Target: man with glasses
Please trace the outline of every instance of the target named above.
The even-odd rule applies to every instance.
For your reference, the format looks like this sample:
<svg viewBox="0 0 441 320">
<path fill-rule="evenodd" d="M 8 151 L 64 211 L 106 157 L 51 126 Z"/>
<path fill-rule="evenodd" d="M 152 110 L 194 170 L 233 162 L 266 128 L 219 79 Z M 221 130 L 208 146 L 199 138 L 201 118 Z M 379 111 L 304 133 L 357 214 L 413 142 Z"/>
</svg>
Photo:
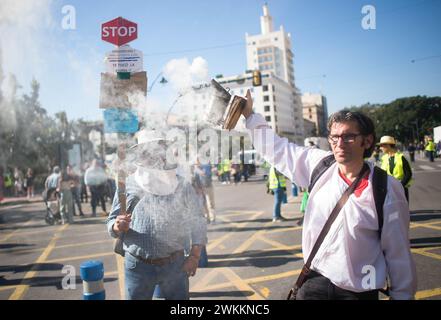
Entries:
<svg viewBox="0 0 441 320">
<path fill-rule="evenodd" d="M 343 206 L 325 237 L 310 266 L 310 272 L 297 294 L 297 299 L 322 299 L 326 300 L 349 299 L 355 300 L 364 299 L 377 300 L 379 289 L 385 287 L 387 277 L 390 283 L 390 299 L 413 299 L 416 291 L 416 269 L 410 251 L 408 234 L 409 222 L 409 209 L 401 183 L 392 177 L 387 175 L 387 191 L 383 207 L 383 225 L 380 229 L 377 213 L 372 180 L 374 169 L 374 164 L 365 162 L 364 158 L 370 156 L 375 146 L 375 129 L 371 119 L 359 112 L 341 111 L 331 115 L 328 124 L 328 139 L 333 153 L 317 149 L 302 147 L 276 135 L 260 114 L 253 113 L 251 96 L 248 90 L 246 107 L 242 111 L 255 148 L 266 160 L 297 185 L 304 187 L 309 187 L 313 171 L 323 159 L 331 157 L 335 159 L 316 181 L 310 193 L 303 224 L 302 245 L 303 255 L 306 262 L 324 226 L 334 208 L 350 184 L 354 182 L 363 169 L 368 166 L 367 173 L 361 176 L 359 184 Z"/>
</svg>

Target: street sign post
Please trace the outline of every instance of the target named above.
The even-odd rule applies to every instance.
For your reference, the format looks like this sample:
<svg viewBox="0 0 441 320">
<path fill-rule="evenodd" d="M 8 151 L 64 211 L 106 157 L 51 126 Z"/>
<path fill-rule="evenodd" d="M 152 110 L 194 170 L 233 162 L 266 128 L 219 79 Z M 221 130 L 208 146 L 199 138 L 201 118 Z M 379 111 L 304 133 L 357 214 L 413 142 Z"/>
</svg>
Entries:
<svg viewBox="0 0 441 320">
<path fill-rule="evenodd" d="M 141 94 L 145 97 L 147 90 L 147 80 L 146 71 L 135 73 L 130 75 L 130 79 L 118 79 L 117 75 L 106 73 L 102 73 L 101 75 L 100 108 L 131 108 L 132 104 L 130 100 L 130 96 L 136 94 Z"/>
<path fill-rule="evenodd" d="M 103 113 L 104 115 L 104 133 L 134 133 L 138 131 L 138 125 L 139 123 L 137 113 L 129 109 L 124 109 L 113 108 L 109 109 L 105 109 Z"/>
<path fill-rule="evenodd" d="M 105 61 L 106 67 L 106 73 L 101 73 L 101 83 L 99 107 L 106 109 L 104 112 L 105 131 L 118 133 L 119 138 L 124 138 L 125 135 L 136 132 L 138 128 L 138 118 L 136 113 L 130 110 L 133 106 L 130 97 L 132 95 L 141 94 L 146 97 L 147 91 L 147 78 L 146 73 L 143 69 L 142 52 L 131 48 L 128 46 L 120 47 L 137 38 L 137 24 L 123 18 L 119 17 L 102 24 L 101 29 L 101 36 L 102 40 L 109 42 L 119 47 L 106 55 Z M 120 203 L 120 215 L 126 215 L 126 190 L 125 181 L 127 173 L 120 167 L 117 174 L 118 192 L 118 196 Z M 117 152 L 120 163 L 125 160 L 126 152 L 126 144 L 120 141 Z M 115 246 L 115 252 L 120 253 Z"/>
<path fill-rule="evenodd" d="M 132 73 L 141 72 L 143 69 L 143 55 L 141 51 L 132 48 L 128 45 L 124 45 L 113 50 L 107 53 L 105 59 L 104 58 L 106 73 L 116 74 L 118 72 L 128 72 Z"/>
<path fill-rule="evenodd" d="M 118 46 L 121 46 L 127 43 L 136 39 L 137 37 L 137 24 L 125 19 L 121 17 L 117 18 L 102 24 L 101 31 L 101 36 L 102 40 L 106 41 Z"/>
</svg>

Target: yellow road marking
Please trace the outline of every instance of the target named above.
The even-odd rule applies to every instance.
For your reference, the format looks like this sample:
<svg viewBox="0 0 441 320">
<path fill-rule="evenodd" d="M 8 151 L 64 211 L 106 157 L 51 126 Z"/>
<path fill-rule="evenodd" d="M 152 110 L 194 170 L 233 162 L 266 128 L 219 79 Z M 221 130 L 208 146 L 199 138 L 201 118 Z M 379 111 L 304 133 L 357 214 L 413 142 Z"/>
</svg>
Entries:
<svg viewBox="0 0 441 320">
<path fill-rule="evenodd" d="M 117 265 L 119 286 L 120 292 L 120 299 L 123 300 L 125 299 L 125 283 L 124 264 L 124 258 L 121 256 L 117 254 L 116 255 L 116 259 Z"/>
<path fill-rule="evenodd" d="M 3 291 L 13 289 L 17 287 L 16 285 L 11 285 L 7 286 L 4 286 L 0 287 L 0 291 Z"/>
<path fill-rule="evenodd" d="M 245 215 L 252 215 L 258 213 L 262 213 L 262 211 L 258 211 L 240 210 L 228 210 L 224 212 L 232 212 L 229 214 L 223 214 L 218 216 L 221 217 L 236 216 Z"/>
<path fill-rule="evenodd" d="M 105 243 L 111 243 L 112 241 L 112 239 L 109 239 L 105 240 L 101 240 L 88 242 L 84 242 L 71 244 L 66 245 L 56 246 L 55 249 L 67 248 L 74 247 L 84 246 L 96 244 Z"/>
<path fill-rule="evenodd" d="M 55 246 L 54 249 L 66 248 L 84 246 L 95 244 L 106 243 L 111 243 L 113 239 L 109 239 L 107 240 L 103 240 L 88 242 L 84 242 L 71 244 L 65 245 Z M 19 248 L 15 249 L 12 249 L 9 251 L 18 252 L 21 254 L 36 252 L 42 251 L 46 248 L 23 249 Z"/>
<path fill-rule="evenodd" d="M 264 235 L 260 235 L 258 238 L 258 239 L 271 245 L 275 247 L 275 249 L 284 250 L 290 250 L 291 246 L 286 245 L 274 240 L 266 238 Z"/>
<path fill-rule="evenodd" d="M 256 239 L 258 239 L 260 235 L 261 235 L 265 232 L 262 230 L 255 233 L 250 237 L 246 240 L 238 247 L 233 251 L 233 254 L 241 253 L 244 251 L 254 243 Z"/>
<path fill-rule="evenodd" d="M 3 291 L 13 289 L 19 286 L 20 285 L 12 285 L 8 286 L 4 286 L 0 287 L 0 291 Z M 118 274 L 118 271 L 109 271 L 111 272 L 106 272 L 104 273 L 104 277 L 106 277 L 113 276 Z M 43 285 L 47 283 L 52 283 L 55 281 L 52 279 L 48 279 L 46 280 L 42 280 L 38 282 L 38 285 Z"/>
<path fill-rule="evenodd" d="M 207 251 L 208 253 L 213 250 L 217 247 L 222 245 L 224 250 L 226 248 L 221 243 L 235 234 L 233 232 L 229 232 L 217 239 L 207 245 Z M 199 290 L 199 288 L 201 288 L 205 287 L 207 283 L 212 280 L 212 278 L 216 275 L 215 270 L 213 270 L 207 274 L 192 287 L 193 289 L 191 290 Z M 247 222 L 243 225 L 238 227 L 238 228 L 242 228 L 253 221 L 259 216 L 263 213 L 263 211 L 257 212 L 253 211 L 255 214 L 251 217 L 249 222 Z M 229 222 L 229 219 L 225 218 L 222 220 Z"/>
<path fill-rule="evenodd" d="M 263 297 L 266 299 L 269 297 L 270 293 L 271 292 L 269 288 L 265 287 L 263 287 L 260 291 Z"/>
<path fill-rule="evenodd" d="M 58 229 L 52 238 L 50 242 L 39 258 L 35 261 L 35 265 L 45 262 L 47 258 L 55 247 L 55 244 L 61 234 L 69 225 L 65 224 L 58 228 Z M 9 298 L 9 300 L 18 300 L 22 298 L 29 288 L 29 285 L 18 285 L 14 292 L 13 292 Z M 32 270 L 36 267 L 34 266 L 31 270 L 27 272 L 23 278 L 22 282 L 26 279 L 30 279 L 36 275 L 38 271 Z"/>
<path fill-rule="evenodd" d="M 300 274 L 301 269 L 297 269 L 299 270 L 294 270 L 282 273 L 275 274 L 244 279 L 242 281 L 246 283 L 251 284 L 280 279 L 296 276 L 296 275 Z M 220 283 L 207 286 L 205 285 L 200 287 L 200 286 L 197 287 L 198 291 L 204 291 L 204 292 L 216 290 L 230 287 L 232 286 L 230 282 L 222 282 L 224 283 Z M 293 282 L 297 279 L 292 279 L 292 283 Z"/>
<path fill-rule="evenodd" d="M 18 226 L 18 229 L 15 230 L 11 232 L 5 236 L 1 239 L 0 238 L 0 242 L 4 242 L 6 241 L 13 236 L 18 233 L 19 233 L 20 230 Z M 34 221 L 31 220 L 27 221 L 27 222 L 22 225 L 24 226 L 28 226 Z"/>
<path fill-rule="evenodd" d="M 219 238 L 215 240 L 214 241 L 207 244 L 207 251 L 209 252 L 214 249 L 214 248 L 218 246 L 225 240 L 230 237 L 231 237 L 231 235 L 230 233 L 226 233 L 226 234 Z"/>
<path fill-rule="evenodd" d="M 432 258 L 439 260 L 441 260 L 441 255 L 425 251 L 426 250 L 418 249 L 411 249 L 411 252 L 415 253 Z"/>
<path fill-rule="evenodd" d="M 235 234 L 234 232 L 229 232 L 222 236 L 222 237 L 215 240 L 216 241 L 212 243 L 207 245 L 207 250 L 208 252 L 212 250 L 226 240 Z M 257 212 L 256 214 L 251 217 L 249 222 L 247 222 L 241 226 L 238 226 L 238 228 L 243 228 L 249 223 L 253 222 L 255 219 L 256 218 L 262 214 L 264 212 Z"/>
<path fill-rule="evenodd" d="M 264 298 L 259 294 L 249 285 L 244 281 L 235 273 L 229 268 L 223 268 L 220 270 L 229 280 L 229 281 L 241 291 L 251 291 L 254 293 L 250 296 L 246 296 L 247 299 L 252 300 L 264 300 Z"/>
<path fill-rule="evenodd" d="M 103 257 L 115 254 L 114 252 L 104 252 L 102 253 L 94 254 L 79 256 L 74 256 L 66 258 L 61 258 L 57 259 L 47 260 L 46 263 L 56 263 L 70 261 L 85 259 L 97 258 L 98 257 Z"/>
<path fill-rule="evenodd" d="M 437 230 L 441 230 L 441 226 L 438 226 L 436 225 L 441 223 L 440 221 L 434 221 L 436 222 L 420 223 L 412 222 L 410 223 L 410 227 L 411 229 L 420 227 L 433 229 Z"/>
<path fill-rule="evenodd" d="M 290 251 L 300 249 L 302 248 L 302 245 L 292 245 L 290 246 L 286 246 L 286 249 L 282 249 L 285 250 Z M 265 249 L 260 249 L 260 251 L 272 251 L 279 250 L 281 249 L 267 248 Z"/>
<path fill-rule="evenodd" d="M 48 233 L 53 232 L 57 229 L 56 228 L 52 228 L 52 229 L 39 230 L 33 231 L 21 231 L 20 233 L 20 229 L 18 229 L 12 232 L 6 236 L 2 239 L 0 239 L 0 242 L 3 242 L 7 240 L 12 237 L 19 236 L 26 236 L 30 235 Z M 97 231 L 86 233 L 82 233 L 81 236 L 86 235 L 102 233 L 107 231 L 104 228 L 103 231 Z M 68 238 L 72 237 L 69 235 L 65 235 L 67 236 L 63 238 Z M 78 237 L 78 233 L 73 236 Z M 95 227 L 97 226 L 95 225 L 90 225 Z M 87 226 L 82 226 L 85 227 Z"/>
<path fill-rule="evenodd" d="M 281 279 L 294 276 L 300 274 L 301 270 L 302 269 L 296 269 L 298 270 L 293 270 L 281 273 L 274 274 L 270 275 L 262 276 L 246 279 L 244 281 L 251 284 L 256 283 L 274 280 Z M 294 283 L 296 279 L 292 279 Z"/>
<path fill-rule="evenodd" d="M 441 295 L 441 288 L 434 288 L 436 289 L 432 289 L 420 291 L 419 290 L 416 294 L 415 299 L 419 300 L 421 299 L 425 299 L 430 297 L 437 296 Z"/>
<path fill-rule="evenodd" d="M 278 233 L 281 232 L 292 231 L 301 230 L 302 228 L 302 226 L 297 226 L 299 227 L 292 227 L 280 228 L 272 230 L 270 230 L 266 231 L 266 234 Z"/>
<path fill-rule="evenodd" d="M 195 283 L 196 284 L 192 286 L 191 290 L 194 291 L 204 291 L 204 289 L 210 281 L 216 277 L 219 274 L 218 269 L 213 269 L 208 272 L 208 273 L 204 275 L 202 279 Z"/>
</svg>

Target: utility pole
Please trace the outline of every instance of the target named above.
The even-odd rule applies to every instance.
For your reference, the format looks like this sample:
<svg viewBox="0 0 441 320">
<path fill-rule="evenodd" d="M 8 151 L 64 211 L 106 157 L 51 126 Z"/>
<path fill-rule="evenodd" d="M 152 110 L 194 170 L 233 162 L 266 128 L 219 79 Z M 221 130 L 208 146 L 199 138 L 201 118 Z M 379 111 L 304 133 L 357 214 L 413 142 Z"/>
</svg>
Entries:
<svg viewBox="0 0 441 320">
<path fill-rule="evenodd" d="M 419 132 L 418 119 L 414 121 L 411 123 L 416 124 L 417 142 L 419 142 L 420 136 L 419 137 Z"/>
</svg>

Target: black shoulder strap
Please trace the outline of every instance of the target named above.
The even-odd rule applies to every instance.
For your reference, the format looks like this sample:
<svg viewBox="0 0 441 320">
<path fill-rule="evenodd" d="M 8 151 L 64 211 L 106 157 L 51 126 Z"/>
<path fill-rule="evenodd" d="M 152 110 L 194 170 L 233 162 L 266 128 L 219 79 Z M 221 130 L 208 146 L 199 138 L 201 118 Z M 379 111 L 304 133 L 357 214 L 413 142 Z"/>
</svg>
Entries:
<svg viewBox="0 0 441 320">
<path fill-rule="evenodd" d="M 378 167 L 374 165 L 373 182 L 373 194 L 377 212 L 379 224 L 379 233 L 381 237 L 382 228 L 384 219 L 383 208 L 384 203 L 387 192 L 387 172 Z M 312 193 L 311 192 L 314 186 L 319 179 L 328 168 L 335 162 L 335 158 L 333 154 L 332 154 L 322 159 L 314 169 L 311 176 L 310 184 L 308 188 L 308 193 Z"/>
<path fill-rule="evenodd" d="M 373 194 L 378 218 L 379 226 L 379 234 L 381 238 L 381 234 L 383 225 L 383 207 L 385 199 L 387 192 L 387 172 L 378 167 L 374 165 L 373 180 L 372 178 Z"/>
<path fill-rule="evenodd" d="M 308 193 L 312 193 L 311 192 L 314 186 L 318 180 L 329 167 L 336 161 L 334 156 L 335 155 L 331 154 L 322 159 L 314 169 L 311 175 L 310 183 L 308 189 Z"/>
</svg>

